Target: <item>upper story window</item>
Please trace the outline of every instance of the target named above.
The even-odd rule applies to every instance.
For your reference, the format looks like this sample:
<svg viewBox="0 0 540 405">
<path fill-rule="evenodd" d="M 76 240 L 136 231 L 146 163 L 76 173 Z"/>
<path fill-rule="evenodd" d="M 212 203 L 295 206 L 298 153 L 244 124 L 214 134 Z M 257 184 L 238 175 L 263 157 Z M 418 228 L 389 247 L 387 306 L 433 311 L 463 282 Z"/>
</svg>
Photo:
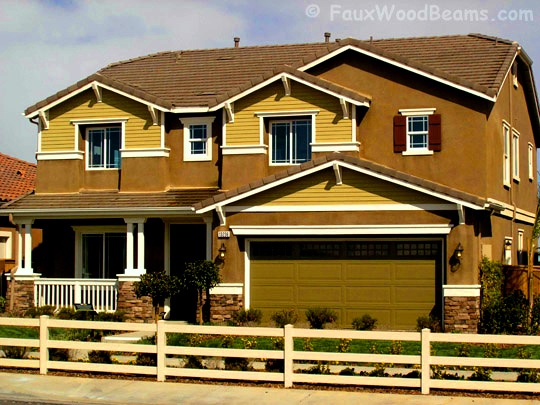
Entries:
<svg viewBox="0 0 540 405">
<path fill-rule="evenodd" d="M 212 123 L 216 117 L 195 117 L 193 118 L 181 118 L 180 120 L 184 127 L 184 161 L 210 161 L 212 158 Z"/>
<path fill-rule="evenodd" d="M 530 142 L 528 145 L 528 174 L 529 180 L 533 181 L 534 179 L 534 148 L 533 146 Z"/>
<path fill-rule="evenodd" d="M 511 170 L 510 161 L 510 148 L 511 150 L 510 141 L 510 129 L 509 125 L 505 122 L 503 122 L 503 184 L 508 187 L 510 186 L 510 168 Z"/>
<path fill-rule="evenodd" d="M 101 127 L 90 127 L 86 129 L 87 151 L 87 167 L 91 169 L 116 169 L 120 168 L 121 164 L 120 150 L 122 143 L 122 128 L 118 125 L 113 126 Z"/>
<path fill-rule="evenodd" d="M 312 118 L 305 118 L 270 121 L 270 126 L 269 130 L 270 136 L 270 146 L 271 164 L 285 164 L 289 165 L 302 163 L 311 160 L 312 126 Z"/>
<path fill-rule="evenodd" d="M 403 109 L 399 110 L 400 114 L 394 117 L 394 152 L 400 152 L 404 155 L 431 155 L 435 151 L 441 151 L 441 118 L 440 114 L 434 114 L 436 108 L 427 108 L 425 109 Z"/>
<path fill-rule="evenodd" d="M 520 160 L 519 159 L 519 154 L 520 150 L 519 145 L 519 133 L 513 129 L 512 130 L 512 173 L 514 181 L 515 181 L 519 182 L 520 178 L 519 171 Z"/>
</svg>

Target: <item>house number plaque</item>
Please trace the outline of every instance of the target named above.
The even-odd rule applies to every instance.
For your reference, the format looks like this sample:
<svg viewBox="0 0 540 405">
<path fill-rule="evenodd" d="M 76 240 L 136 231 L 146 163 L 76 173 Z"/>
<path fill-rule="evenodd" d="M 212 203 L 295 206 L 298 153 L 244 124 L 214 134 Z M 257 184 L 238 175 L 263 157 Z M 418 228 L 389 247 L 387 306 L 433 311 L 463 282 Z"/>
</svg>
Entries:
<svg viewBox="0 0 540 405">
<path fill-rule="evenodd" d="M 231 234 L 231 232 L 229 231 L 218 231 L 218 238 L 222 239 L 223 238 L 230 238 Z"/>
</svg>

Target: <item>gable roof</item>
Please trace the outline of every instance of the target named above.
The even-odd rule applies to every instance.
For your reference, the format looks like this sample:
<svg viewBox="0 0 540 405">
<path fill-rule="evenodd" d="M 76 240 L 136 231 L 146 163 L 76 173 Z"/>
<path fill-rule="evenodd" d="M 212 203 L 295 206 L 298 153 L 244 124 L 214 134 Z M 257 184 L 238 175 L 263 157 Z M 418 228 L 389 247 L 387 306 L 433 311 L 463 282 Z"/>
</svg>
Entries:
<svg viewBox="0 0 540 405">
<path fill-rule="evenodd" d="M 224 206 L 282 184 L 310 174 L 316 171 L 322 170 L 335 165 L 357 171 L 431 195 L 446 201 L 478 210 L 484 209 L 487 203 L 486 199 L 408 174 L 396 170 L 374 162 L 338 153 L 333 153 L 288 169 L 232 190 L 215 195 L 194 205 L 196 213 L 203 213 Z"/>
<path fill-rule="evenodd" d="M 35 188 L 36 174 L 36 165 L 7 155 L 0 153 L 0 201 L 10 201 L 28 193 Z"/>
<path fill-rule="evenodd" d="M 111 64 L 85 79 L 28 108 L 24 113 L 31 118 L 38 111 L 94 82 L 98 82 L 170 111 L 180 112 L 184 109 L 199 109 L 203 112 L 286 69 L 304 71 L 339 52 L 350 49 L 360 50 L 370 55 L 435 79 L 441 79 L 445 82 L 491 99 L 497 94 L 512 63 L 521 49 L 517 43 L 477 34 L 448 36 L 389 39 L 362 41 L 351 38 L 332 43 L 297 44 L 163 52 Z"/>
</svg>

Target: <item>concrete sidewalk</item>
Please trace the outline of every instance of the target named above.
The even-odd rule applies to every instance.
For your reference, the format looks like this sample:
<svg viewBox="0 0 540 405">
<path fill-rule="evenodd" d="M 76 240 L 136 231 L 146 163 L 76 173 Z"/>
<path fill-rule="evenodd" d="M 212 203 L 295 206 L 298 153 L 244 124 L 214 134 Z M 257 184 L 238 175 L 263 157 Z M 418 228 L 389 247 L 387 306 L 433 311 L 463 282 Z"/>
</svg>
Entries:
<svg viewBox="0 0 540 405">
<path fill-rule="evenodd" d="M 151 404 L 156 405 L 175 404 L 223 404 L 238 405 L 293 404 L 319 405 L 336 404 L 355 404 L 362 403 L 371 405 L 394 404 L 445 405 L 465 405 L 540 404 L 540 400 L 496 399 L 492 398 L 448 396 L 390 394 L 359 392 L 333 391 L 255 387 L 244 387 L 228 385 L 191 384 L 170 382 L 155 382 L 131 380 L 98 379 L 30 374 L 0 373 L 0 400 L 57 402 L 63 403 L 102 404 Z"/>
</svg>

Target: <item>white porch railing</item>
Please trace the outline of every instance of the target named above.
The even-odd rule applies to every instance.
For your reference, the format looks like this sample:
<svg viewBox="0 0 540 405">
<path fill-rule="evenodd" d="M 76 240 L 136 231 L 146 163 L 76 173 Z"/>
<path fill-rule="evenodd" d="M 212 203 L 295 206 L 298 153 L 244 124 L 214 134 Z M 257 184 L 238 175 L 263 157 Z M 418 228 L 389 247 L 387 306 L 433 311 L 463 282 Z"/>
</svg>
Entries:
<svg viewBox="0 0 540 405">
<path fill-rule="evenodd" d="M 66 307 L 71 308 L 80 303 L 87 304 L 92 304 L 95 311 L 100 312 L 114 312 L 117 308 L 117 302 L 118 288 L 116 279 L 49 279 L 34 280 L 34 302 L 37 307 L 49 305 L 58 308 Z"/>
</svg>

